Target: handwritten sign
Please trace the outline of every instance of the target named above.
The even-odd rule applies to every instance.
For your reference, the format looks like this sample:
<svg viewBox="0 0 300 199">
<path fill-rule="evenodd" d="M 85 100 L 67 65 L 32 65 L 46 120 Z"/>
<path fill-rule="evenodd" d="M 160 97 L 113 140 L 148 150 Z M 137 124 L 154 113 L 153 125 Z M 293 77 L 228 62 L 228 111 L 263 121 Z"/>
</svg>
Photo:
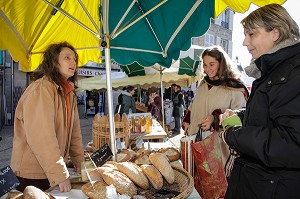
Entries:
<svg viewBox="0 0 300 199">
<path fill-rule="evenodd" d="M 0 170 L 0 197 L 4 195 L 10 191 L 14 189 L 20 184 L 19 181 L 13 172 L 10 166 L 8 166 L 1 169 Z"/>
<path fill-rule="evenodd" d="M 113 156 L 113 154 L 109 146 L 107 145 L 109 144 L 106 144 L 104 145 L 90 156 L 92 161 L 93 161 L 96 166 L 99 167 L 101 166 Z"/>
</svg>

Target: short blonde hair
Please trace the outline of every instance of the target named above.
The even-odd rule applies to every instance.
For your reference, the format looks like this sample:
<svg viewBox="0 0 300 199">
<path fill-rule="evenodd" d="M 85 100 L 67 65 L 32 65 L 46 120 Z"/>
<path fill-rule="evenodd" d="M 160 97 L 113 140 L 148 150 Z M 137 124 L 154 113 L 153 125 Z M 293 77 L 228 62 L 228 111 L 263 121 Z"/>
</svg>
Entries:
<svg viewBox="0 0 300 199">
<path fill-rule="evenodd" d="M 241 21 L 241 23 L 245 29 L 256 32 L 254 31 L 258 27 L 262 27 L 268 32 L 272 31 L 273 29 L 277 29 L 279 32 L 279 37 L 277 41 L 276 42 L 277 44 L 287 39 L 293 39 L 298 40 L 299 38 L 299 28 L 297 24 L 289 14 L 285 8 L 278 4 L 269 4 L 267 5 L 257 9 L 251 13 Z"/>
</svg>

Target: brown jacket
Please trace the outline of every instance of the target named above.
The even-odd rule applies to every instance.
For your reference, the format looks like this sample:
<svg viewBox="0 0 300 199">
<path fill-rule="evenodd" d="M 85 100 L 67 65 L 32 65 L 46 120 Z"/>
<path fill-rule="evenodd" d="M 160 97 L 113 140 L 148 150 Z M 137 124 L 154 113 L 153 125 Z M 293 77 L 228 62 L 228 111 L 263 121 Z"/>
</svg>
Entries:
<svg viewBox="0 0 300 199">
<path fill-rule="evenodd" d="M 21 97 L 19 101 L 15 112 L 14 131 L 14 137 L 11 161 L 11 166 L 16 175 L 20 177 L 32 179 L 48 179 L 51 186 L 54 186 L 70 177 L 65 164 L 66 159 L 70 155 L 71 159 L 76 166 L 80 167 L 80 163 L 83 159 L 83 149 L 81 132 L 77 106 L 77 101 L 75 93 L 70 92 L 70 101 L 71 107 L 70 114 L 71 116 L 69 130 L 67 126 L 66 109 L 66 103 L 64 98 L 60 95 L 58 91 L 63 92 L 62 88 L 56 84 L 50 81 L 47 77 L 44 77 L 30 84 Z"/>
</svg>

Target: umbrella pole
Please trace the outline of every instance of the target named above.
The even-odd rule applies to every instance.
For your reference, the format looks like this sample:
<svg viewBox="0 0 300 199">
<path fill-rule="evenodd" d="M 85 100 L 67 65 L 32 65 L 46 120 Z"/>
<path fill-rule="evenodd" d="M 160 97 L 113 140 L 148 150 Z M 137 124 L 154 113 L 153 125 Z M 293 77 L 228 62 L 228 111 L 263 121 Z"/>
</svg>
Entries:
<svg viewBox="0 0 300 199">
<path fill-rule="evenodd" d="M 160 65 L 160 82 L 161 86 L 160 84 L 161 88 L 161 96 L 162 110 L 161 109 L 162 115 L 162 119 L 163 129 L 165 129 L 165 117 L 164 119 L 165 113 L 164 106 L 163 91 L 163 85 L 162 74 L 163 76 L 162 70 Z"/>
<path fill-rule="evenodd" d="M 109 33 L 108 22 L 109 0 L 103 0 L 103 16 L 104 24 L 103 29 L 105 37 L 104 38 L 105 43 L 106 41 L 105 52 L 105 56 L 106 76 L 106 81 L 108 100 L 108 107 L 109 119 L 110 135 L 111 149 L 113 153 L 112 161 L 116 161 L 116 149 L 115 130 L 114 121 L 113 106 L 112 102 L 113 102 L 112 88 L 111 77 L 111 67 L 110 48 L 110 39 L 106 36 L 110 34 Z"/>
</svg>

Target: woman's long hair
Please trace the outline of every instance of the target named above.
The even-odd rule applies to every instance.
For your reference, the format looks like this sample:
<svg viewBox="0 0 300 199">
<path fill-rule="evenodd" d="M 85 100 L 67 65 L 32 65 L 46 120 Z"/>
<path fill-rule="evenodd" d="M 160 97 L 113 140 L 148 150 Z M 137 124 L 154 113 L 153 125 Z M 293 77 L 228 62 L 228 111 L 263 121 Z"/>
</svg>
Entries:
<svg viewBox="0 0 300 199">
<path fill-rule="evenodd" d="M 227 78 L 230 78 L 240 80 L 240 76 L 242 76 L 233 68 L 233 64 L 230 58 L 227 53 L 223 50 L 221 46 L 219 46 L 215 45 L 207 48 L 204 50 L 201 56 L 202 60 L 203 60 L 204 56 L 209 56 L 215 58 L 219 63 L 219 68 L 217 74 L 220 80 Z M 203 65 L 203 61 L 202 62 Z"/>
<path fill-rule="evenodd" d="M 34 80 L 36 80 L 46 75 L 48 77 L 54 82 L 59 85 L 63 85 L 63 81 L 61 75 L 59 72 L 58 65 L 59 65 L 58 61 L 59 55 L 63 48 L 68 48 L 72 50 L 75 54 L 76 58 L 76 66 L 78 63 L 78 55 L 74 47 L 67 42 L 60 42 L 62 43 L 52 44 L 48 47 L 44 53 L 42 62 L 41 63 L 38 68 L 34 73 L 33 76 Z M 74 86 L 77 81 L 77 70 L 76 70 L 73 76 L 68 79 L 68 81 L 73 82 Z"/>
</svg>

